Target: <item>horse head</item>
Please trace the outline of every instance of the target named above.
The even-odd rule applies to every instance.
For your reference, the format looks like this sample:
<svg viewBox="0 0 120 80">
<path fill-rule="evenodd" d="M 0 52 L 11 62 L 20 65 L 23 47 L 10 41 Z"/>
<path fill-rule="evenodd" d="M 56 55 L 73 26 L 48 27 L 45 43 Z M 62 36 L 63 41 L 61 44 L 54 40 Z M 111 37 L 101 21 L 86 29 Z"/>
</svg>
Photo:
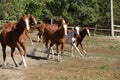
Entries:
<svg viewBox="0 0 120 80">
<path fill-rule="evenodd" d="M 64 30 L 64 34 L 67 35 L 67 33 L 68 23 L 66 24 L 64 19 L 60 19 L 61 25 L 62 28 L 63 26 Z"/>
<path fill-rule="evenodd" d="M 89 27 L 83 27 L 82 29 L 81 27 L 80 33 L 82 31 L 84 34 L 90 36 L 90 34 Z"/>
<path fill-rule="evenodd" d="M 16 28 L 19 29 L 23 29 L 30 30 L 29 17 L 25 15 L 23 16 L 21 16 L 16 25 Z"/>
<path fill-rule="evenodd" d="M 37 22 L 34 16 L 29 16 L 30 24 L 33 25 L 37 24 Z"/>
<path fill-rule="evenodd" d="M 89 27 L 85 27 L 86 31 L 87 31 L 87 35 L 90 36 L 90 34 Z"/>
</svg>

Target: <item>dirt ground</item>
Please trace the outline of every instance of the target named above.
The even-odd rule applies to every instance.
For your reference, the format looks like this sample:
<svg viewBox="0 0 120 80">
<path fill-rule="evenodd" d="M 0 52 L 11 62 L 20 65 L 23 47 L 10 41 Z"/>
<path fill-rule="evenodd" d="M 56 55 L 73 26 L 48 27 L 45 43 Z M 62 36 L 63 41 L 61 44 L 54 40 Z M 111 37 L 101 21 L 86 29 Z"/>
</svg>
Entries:
<svg viewBox="0 0 120 80">
<path fill-rule="evenodd" d="M 56 61 L 56 57 L 55 55 L 55 59 L 51 59 L 47 60 L 46 58 L 47 54 L 46 55 L 45 50 L 44 43 L 40 42 L 35 42 L 36 38 L 35 34 L 32 34 L 34 40 L 34 44 L 33 47 L 28 39 L 27 42 L 27 52 L 28 54 L 26 58 L 27 66 L 27 68 L 22 67 L 24 66 L 15 67 L 13 62 L 10 56 L 10 49 L 11 48 L 7 47 L 7 65 L 6 67 L 2 67 L 2 61 L 3 63 L 2 56 L 2 51 L 0 46 L 0 80 L 120 80 L 120 37 L 118 41 L 118 38 L 112 39 L 108 37 L 86 37 L 84 42 L 83 42 L 85 50 L 87 51 L 87 54 L 82 54 L 86 57 L 84 59 L 82 58 L 75 52 L 76 57 L 72 57 L 70 53 L 71 53 L 71 47 L 70 45 L 66 45 L 65 48 L 65 52 L 63 56 L 61 54 L 60 59 L 62 61 L 58 62 Z M 16 48 L 15 54 L 15 57 L 18 62 L 21 61 L 21 58 L 19 53 Z"/>
</svg>

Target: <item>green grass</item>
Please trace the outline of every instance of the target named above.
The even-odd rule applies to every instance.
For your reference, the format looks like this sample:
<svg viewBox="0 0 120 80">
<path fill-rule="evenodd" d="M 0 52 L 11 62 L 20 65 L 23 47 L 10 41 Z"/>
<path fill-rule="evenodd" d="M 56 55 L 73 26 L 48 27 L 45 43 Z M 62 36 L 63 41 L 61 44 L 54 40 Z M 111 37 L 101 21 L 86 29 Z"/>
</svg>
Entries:
<svg viewBox="0 0 120 80">
<path fill-rule="evenodd" d="M 91 37 L 86 37 L 84 41 L 83 40 L 83 44 L 87 47 L 94 48 L 99 48 L 110 49 L 119 50 L 120 48 L 120 38 L 114 37 L 116 38 L 113 38 L 109 36 L 89 36 Z"/>
</svg>

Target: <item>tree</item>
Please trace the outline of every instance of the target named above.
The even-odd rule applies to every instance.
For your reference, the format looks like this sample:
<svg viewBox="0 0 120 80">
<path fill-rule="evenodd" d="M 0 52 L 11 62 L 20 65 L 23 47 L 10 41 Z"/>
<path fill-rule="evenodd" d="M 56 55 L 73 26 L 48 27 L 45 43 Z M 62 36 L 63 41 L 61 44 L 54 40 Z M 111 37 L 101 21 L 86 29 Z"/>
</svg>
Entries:
<svg viewBox="0 0 120 80">
<path fill-rule="evenodd" d="M 82 26 L 87 25 L 91 26 L 91 24 L 94 28 L 94 25 L 98 24 L 107 25 L 109 26 L 110 22 L 110 0 L 0 0 L 0 11 L 1 11 L 0 15 L 0 19 L 4 19 L 15 20 L 21 15 L 23 14 L 30 15 L 34 15 L 37 19 L 39 22 L 48 21 L 52 18 L 54 20 L 58 20 L 59 18 L 63 18 L 72 25 L 75 24 L 80 24 Z M 114 4 L 114 16 L 115 24 L 119 24 L 120 18 L 120 1 L 118 0 L 113 0 Z"/>
<path fill-rule="evenodd" d="M 17 19 L 18 16 L 24 13 L 24 5 L 23 7 L 24 3 L 24 0 L 1 0 L 0 4 L 1 6 L 1 17 L 5 19 L 11 19 L 9 20 Z"/>
</svg>

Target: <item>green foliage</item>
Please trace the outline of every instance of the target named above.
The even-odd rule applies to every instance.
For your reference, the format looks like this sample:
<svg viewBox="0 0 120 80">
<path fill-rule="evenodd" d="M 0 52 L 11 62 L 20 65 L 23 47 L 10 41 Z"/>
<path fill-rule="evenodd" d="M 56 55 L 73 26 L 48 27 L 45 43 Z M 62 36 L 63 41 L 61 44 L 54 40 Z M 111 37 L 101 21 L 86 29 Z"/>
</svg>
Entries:
<svg viewBox="0 0 120 80">
<path fill-rule="evenodd" d="M 110 23 L 110 0 L 0 0 L 0 19 L 16 20 L 20 15 L 25 14 L 30 15 L 34 15 L 37 19 L 40 22 L 47 21 L 51 19 L 56 20 L 60 18 L 63 18 L 72 25 L 75 24 L 80 24 L 81 26 L 85 25 L 89 25 L 89 26 L 97 24 L 104 24 L 109 25 Z M 119 23 L 120 19 L 120 1 L 118 0 L 113 0 L 114 4 L 114 14 L 115 22 L 118 23 Z"/>
</svg>

